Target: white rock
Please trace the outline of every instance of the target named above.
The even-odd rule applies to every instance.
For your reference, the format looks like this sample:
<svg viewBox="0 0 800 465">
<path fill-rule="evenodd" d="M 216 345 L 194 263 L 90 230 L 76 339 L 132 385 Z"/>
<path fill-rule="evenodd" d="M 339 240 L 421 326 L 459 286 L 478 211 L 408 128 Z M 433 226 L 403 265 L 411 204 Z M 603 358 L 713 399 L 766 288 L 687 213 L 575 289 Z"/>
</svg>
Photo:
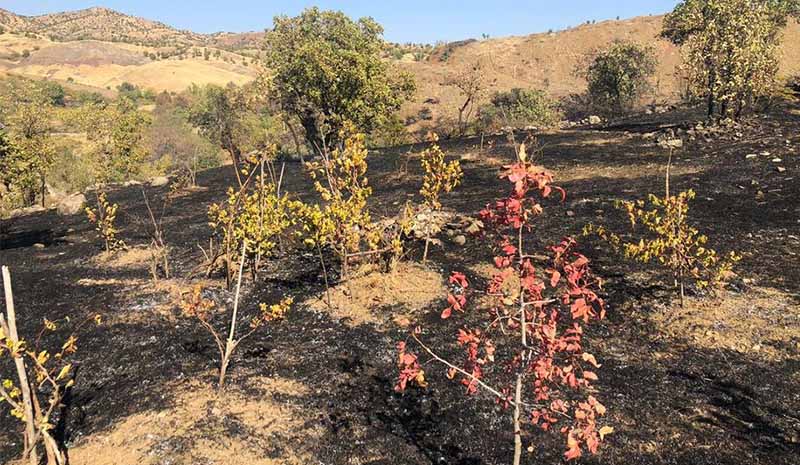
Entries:
<svg viewBox="0 0 800 465">
<path fill-rule="evenodd" d="M 63 198 L 59 202 L 56 207 L 59 214 L 64 215 L 74 215 L 80 213 L 86 202 L 86 197 L 80 193 L 76 193 Z"/>
<path fill-rule="evenodd" d="M 150 185 L 154 187 L 159 187 L 167 185 L 169 182 L 169 178 L 165 176 L 160 176 L 154 178 L 150 180 Z"/>
</svg>

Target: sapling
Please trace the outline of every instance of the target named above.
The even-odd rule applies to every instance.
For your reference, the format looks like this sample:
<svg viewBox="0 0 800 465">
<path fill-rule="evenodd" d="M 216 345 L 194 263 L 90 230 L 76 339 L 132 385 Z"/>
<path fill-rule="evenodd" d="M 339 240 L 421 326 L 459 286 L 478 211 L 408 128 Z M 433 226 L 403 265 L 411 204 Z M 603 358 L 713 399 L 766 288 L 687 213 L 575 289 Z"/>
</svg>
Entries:
<svg viewBox="0 0 800 465">
<path fill-rule="evenodd" d="M 424 173 L 423 178 L 423 185 L 420 192 L 424 200 L 424 207 L 429 214 L 440 210 L 442 206 L 440 200 L 442 192 L 449 193 L 460 184 L 463 175 L 459 161 L 445 162 L 445 156 L 437 142 L 439 137 L 432 133 L 428 136 L 432 145 L 419 156 Z M 423 255 L 423 263 L 427 261 L 429 246 L 431 239 L 431 221 L 429 220 L 425 226 L 425 245 Z"/>
<path fill-rule="evenodd" d="M 44 326 L 33 344 L 19 336 L 10 272 L 8 268 L 3 265 L 2 272 L 6 314 L 0 313 L 0 358 L 9 358 L 14 361 L 16 380 L 0 377 L 0 404 L 7 403 L 11 409 L 11 415 L 18 419 L 25 425 L 23 434 L 24 440 L 23 458 L 33 465 L 39 465 L 41 460 L 40 448 L 44 449 L 47 465 L 64 465 L 68 463 L 66 449 L 53 434 L 54 425 L 53 418 L 63 406 L 62 402 L 67 392 L 74 384 L 74 366 L 67 360 L 77 351 L 77 333 L 83 324 L 79 325 L 61 346 L 60 351 L 53 354 L 37 347 L 43 336 L 56 330 L 58 323 L 44 319 Z M 85 322 L 94 320 L 99 325 L 101 317 L 95 316 Z"/>
<path fill-rule="evenodd" d="M 627 235 L 618 234 L 601 226 L 590 224 L 584 228 L 584 235 L 595 234 L 607 242 L 616 250 L 621 250 L 625 257 L 643 263 L 657 262 L 669 271 L 679 292 L 681 308 L 685 302 L 685 283 L 687 279 L 692 279 L 698 288 L 704 289 L 723 282 L 741 257 L 733 251 L 722 257 L 713 249 L 707 246 L 708 238 L 689 224 L 689 202 L 697 196 L 692 189 L 671 196 L 670 189 L 670 173 L 672 154 L 671 149 L 665 179 L 665 193 L 663 198 L 649 193 L 647 200 L 627 201 L 616 201 L 615 206 L 626 213 L 631 229 Z"/>
<path fill-rule="evenodd" d="M 593 392 L 592 382 L 598 380 L 594 370 L 600 366 L 593 355 L 583 350 L 583 325 L 604 317 L 605 304 L 597 294 L 600 283 L 590 272 L 588 259 L 576 251 L 576 242 L 568 237 L 550 249 L 548 263 L 539 263 L 539 256 L 528 249 L 528 241 L 535 218 L 542 213 L 541 199 L 548 198 L 554 190 L 564 191 L 551 185 L 552 175 L 528 162 L 524 144 L 519 147 L 517 163 L 508 166 L 501 176 L 514 187 L 508 196 L 488 205 L 481 213 L 481 218 L 494 232 L 499 252 L 492 261 L 496 269 L 484 294 L 492 299 L 491 308 L 482 313 L 486 323 L 470 327 L 467 321 L 458 332 L 456 342 L 464 351 L 464 362 L 455 362 L 442 356 L 423 340 L 423 331 L 419 326 L 413 330 L 408 340 L 398 344 L 399 379 L 395 389 L 403 392 L 411 382 L 424 387 L 427 383 L 422 366 L 430 361 L 445 365 L 449 379 L 458 378 L 469 395 L 486 392 L 505 408 L 514 407 L 510 415 L 514 438 L 514 465 L 520 465 L 523 448 L 522 427 L 528 425 L 547 430 L 560 425 L 559 431 L 567 438 L 566 459 L 579 458 L 583 447 L 595 454 L 603 438 L 614 430 L 609 426 L 598 427 L 599 417 L 605 413 L 605 408 L 594 396 L 582 393 Z M 448 281 L 454 291 L 448 295 L 448 306 L 440 314 L 444 320 L 466 311 L 471 287 L 465 274 L 454 272 Z M 422 362 L 410 345 L 415 345 L 426 355 L 427 361 Z"/>
<path fill-rule="evenodd" d="M 109 252 L 124 248 L 126 246 L 124 241 L 118 239 L 117 235 L 119 231 L 115 225 L 117 212 L 119 205 L 108 201 L 105 193 L 102 192 L 97 195 L 97 201 L 98 205 L 96 209 L 86 207 L 85 209 L 89 222 L 95 225 L 96 230 L 104 241 L 105 250 Z"/>
<path fill-rule="evenodd" d="M 223 340 L 224 334 L 217 330 L 212 323 L 212 318 L 218 307 L 213 301 L 202 296 L 202 286 L 195 287 L 190 297 L 182 302 L 181 307 L 186 315 L 195 317 L 206 330 L 211 334 L 218 348 L 220 360 L 218 387 L 221 391 L 224 387 L 227 371 L 233 354 L 240 344 L 251 336 L 265 323 L 283 318 L 293 302 L 291 297 L 284 298 L 277 304 L 269 305 L 261 303 L 259 307 L 260 313 L 250 321 L 249 330 L 238 337 L 236 331 L 239 324 L 239 306 L 242 278 L 247 250 L 247 242 L 243 241 L 233 307 L 228 328 L 227 338 Z"/>
</svg>

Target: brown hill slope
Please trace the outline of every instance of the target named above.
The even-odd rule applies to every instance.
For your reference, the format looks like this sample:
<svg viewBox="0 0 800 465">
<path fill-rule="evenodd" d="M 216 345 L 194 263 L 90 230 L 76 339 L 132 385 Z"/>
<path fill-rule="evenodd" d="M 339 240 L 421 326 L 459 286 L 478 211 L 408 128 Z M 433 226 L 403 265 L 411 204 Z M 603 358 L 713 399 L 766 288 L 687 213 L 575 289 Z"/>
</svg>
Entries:
<svg viewBox="0 0 800 465">
<path fill-rule="evenodd" d="M 402 66 L 416 76 L 419 89 L 414 103 L 403 109 L 408 115 L 419 109 L 426 99 L 435 98 L 440 100 L 439 105 L 429 105 L 434 117 L 446 113 L 451 114 L 461 100 L 456 89 L 442 85 L 448 75 L 471 66 L 477 62 L 482 63 L 488 80 L 493 83 L 492 90 L 506 90 L 516 87 L 545 89 L 555 98 L 585 91 L 585 81 L 573 73 L 577 66 L 583 65 L 589 52 L 602 47 L 617 39 L 624 39 L 654 47 L 659 61 L 656 77 L 653 83 L 656 90 L 652 100 L 673 101 L 679 96 L 680 81 L 675 71 L 681 60 L 680 52 L 675 46 L 659 38 L 663 16 L 647 16 L 618 21 L 607 21 L 552 33 L 542 33 L 519 37 L 511 37 L 469 42 L 459 46 L 450 48 L 445 61 L 441 61 L 443 53 L 435 53 L 431 61 L 403 62 Z M 781 76 L 800 74 L 800 50 L 796 46 L 800 41 L 800 26 L 793 20 L 785 30 L 781 55 Z"/>
<path fill-rule="evenodd" d="M 189 31 L 178 30 L 162 23 L 128 15 L 109 9 L 96 7 L 77 11 L 55 13 L 30 17 L 19 17 L 23 23 L 16 28 L 19 32 L 37 33 L 59 41 L 69 41 L 90 39 L 103 41 L 118 42 L 156 46 L 196 44 L 203 41 L 203 36 Z"/>
<path fill-rule="evenodd" d="M 102 7 L 73 12 L 24 17 L 0 9 L 0 25 L 20 33 L 32 32 L 66 43 L 28 44 L 31 39 L 18 34 L 16 40 L 0 34 L 0 50 L 9 55 L 37 44 L 42 50 L 32 50 L 30 58 L 4 63 L 0 55 L 0 68 L 25 75 L 70 78 L 80 83 L 104 87 L 125 79 L 141 79 L 136 84 L 156 90 L 181 90 L 193 82 L 246 82 L 255 75 L 254 66 L 243 66 L 242 53 L 250 54 L 260 46 L 264 33 L 219 33 L 207 35 L 178 30 L 161 23 L 126 15 Z M 584 62 L 587 53 L 619 38 L 654 46 L 659 59 L 658 73 L 654 81 L 656 92 L 651 98 L 655 101 L 672 101 L 678 96 L 681 84 L 675 73 L 680 60 L 679 49 L 658 38 L 664 16 L 647 16 L 623 20 L 583 25 L 563 31 L 477 41 L 465 41 L 442 46 L 427 61 L 400 60 L 395 63 L 416 75 L 419 90 L 414 100 L 404 108 L 404 117 L 418 113 L 428 98 L 440 100 L 438 105 L 428 105 L 434 116 L 453 116 L 460 97 L 454 88 L 441 85 L 447 76 L 478 62 L 482 63 L 493 90 L 506 90 L 514 87 L 541 88 L 558 98 L 585 89 L 585 82 L 574 74 L 575 68 Z M 229 50 L 207 61 L 195 56 L 185 60 L 168 60 L 159 66 L 132 55 L 151 52 L 155 49 L 189 50 L 193 47 Z M 800 26 L 793 20 L 785 32 L 781 61 L 781 75 L 800 74 L 800 49 L 792 45 L 800 42 Z M 105 42 L 108 46 L 102 46 L 82 37 Z M 161 66 L 169 67 L 169 72 L 162 72 Z"/>
</svg>

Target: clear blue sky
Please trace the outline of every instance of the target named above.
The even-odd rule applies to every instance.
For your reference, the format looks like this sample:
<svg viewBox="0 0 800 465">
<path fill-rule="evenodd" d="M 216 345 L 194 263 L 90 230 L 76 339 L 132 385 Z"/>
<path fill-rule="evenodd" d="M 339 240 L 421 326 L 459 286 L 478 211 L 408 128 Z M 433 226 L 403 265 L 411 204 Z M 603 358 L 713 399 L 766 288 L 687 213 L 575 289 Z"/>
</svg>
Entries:
<svg viewBox="0 0 800 465">
<path fill-rule="evenodd" d="M 537 0 L 524 1 L 502 0 L 406 0 L 399 2 L 375 0 L 336 1 L 328 0 L 310 1 L 268 0 L 1 0 L 0 6 L 19 14 L 30 15 L 100 6 L 111 8 L 126 13 L 160 21 L 175 27 L 201 32 L 262 30 L 271 25 L 273 16 L 280 14 L 295 15 L 305 7 L 315 5 L 321 8 L 342 10 L 352 17 L 371 16 L 384 26 L 386 40 L 398 42 L 430 42 L 480 37 L 485 32 L 493 37 L 526 34 L 574 26 L 589 20 L 600 20 L 666 13 L 674 7 L 676 0 L 599 0 L 557 1 Z"/>
</svg>

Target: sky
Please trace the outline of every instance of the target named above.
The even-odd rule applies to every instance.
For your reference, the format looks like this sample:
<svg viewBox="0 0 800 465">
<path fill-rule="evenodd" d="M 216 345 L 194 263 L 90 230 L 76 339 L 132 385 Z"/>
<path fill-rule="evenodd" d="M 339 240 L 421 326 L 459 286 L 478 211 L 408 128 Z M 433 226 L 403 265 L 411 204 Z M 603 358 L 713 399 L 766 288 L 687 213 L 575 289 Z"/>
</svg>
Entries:
<svg viewBox="0 0 800 465">
<path fill-rule="evenodd" d="M 588 20 L 601 20 L 665 13 L 672 10 L 677 0 L 594 0 L 560 1 L 534 0 L 524 1 L 502 0 L 405 0 L 401 2 L 374 0 L 335 1 L 329 0 L 307 1 L 273 0 L 0 0 L 0 7 L 18 14 L 33 15 L 101 6 L 129 14 L 163 22 L 171 26 L 203 33 L 223 31 L 238 32 L 263 30 L 271 25 L 274 15 L 296 15 L 306 7 L 312 6 L 343 11 L 352 17 L 371 16 L 384 26 L 386 39 L 393 42 L 420 42 L 433 43 L 440 40 L 449 41 L 481 37 L 482 33 L 494 37 L 528 34 L 550 30 L 558 30 L 584 23 Z"/>
</svg>

